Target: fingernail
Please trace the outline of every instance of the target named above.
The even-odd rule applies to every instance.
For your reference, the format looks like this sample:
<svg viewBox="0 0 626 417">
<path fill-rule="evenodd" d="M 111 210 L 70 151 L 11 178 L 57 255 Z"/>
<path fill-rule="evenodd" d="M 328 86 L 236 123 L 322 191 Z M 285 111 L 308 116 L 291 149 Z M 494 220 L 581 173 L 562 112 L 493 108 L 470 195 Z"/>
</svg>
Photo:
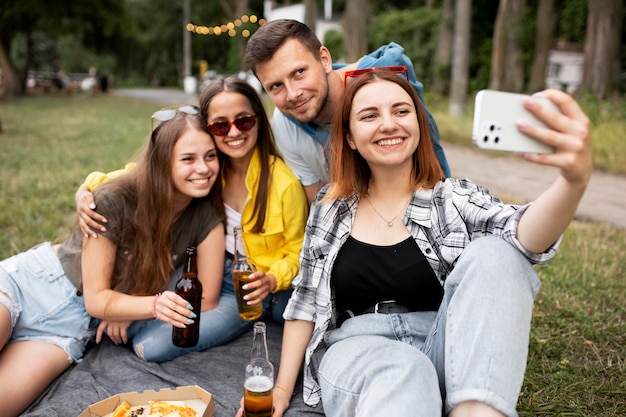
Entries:
<svg viewBox="0 0 626 417">
<path fill-rule="evenodd" d="M 191 316 L 192 319 L 197 317 L 197 315 L 193 312 L 192 311 Z"/>
<path fill-rule="evenodd" d="M 89 236 L 86 232 L 84 235 L 85 240 L 86 239 L 90 238 L 89 237 Z"/>
<path fill-rule="evenodd" d="M 194 322 L 195 321 L 189 318 L 187 320 L 188 325 L 189 324 L 193 324 Z"/>
<path fill-rule="evenodd" d="M 105 227 L 101 227 L 100 229 L 102 232 L 106 232 L 106 228 Z"/>
<path fill-rule="evenodd" d="M 190 304 L 189 303 L 187 307 L 189 310 L 193 310 L 193 306 Z"/>
<path fill-rule="evenodd" d="M 102 341 L 99 339 L 97 339 L 95 340 L 96 344 L 98 344 Z"/>
<path fill-rule="evenodd" d="M 95 232 L 93 235 L 92 233 L 92 238 L 97 238 L 97 234 Z"/>
<path fill-rule="evenodd" d="M 184 324 L 179 324 L 178 327 L 181 328 L 186 328 L 186 325 Z"/>
<path fill-rule="evenodd" d="M 91 209 L 95 209 L 96 205 L 95 207 L 95 204 L 90 204 L 89 207 Z"/>
</svg>

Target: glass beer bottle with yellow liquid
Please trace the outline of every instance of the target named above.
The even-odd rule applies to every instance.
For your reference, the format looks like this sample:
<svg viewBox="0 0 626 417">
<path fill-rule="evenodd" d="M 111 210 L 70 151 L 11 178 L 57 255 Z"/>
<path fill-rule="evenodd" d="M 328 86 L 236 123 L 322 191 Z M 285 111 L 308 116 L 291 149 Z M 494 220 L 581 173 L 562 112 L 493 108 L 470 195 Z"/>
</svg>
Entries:
<svg viewBox="0 0 626 417">
<path fill-rule="evenodd" d="M 271 417 L 273 410 L 273 397 L 274 369 L 272 364 L 269 360 L 266 337 L 266 326 L 264 322 L 255 322 L 254 327 L 253 339 L 250 362 L 245 369 L 244 396 L 244 412 L 245 417 Z"/>
<path fill-rule="evenodd" d="M 242 319 L 251 321 L 260 318 L 263 313 L 263 306 L 261 302 L 250 306 L 243 297 L 253 291 L 252 289 L 245 290 L 241 287 L 252 281 L 249 277 L 256 269 L 251 259 L 246 254 L 243 237 L 243 231 L 241 227 L 234 227 L 234 258 L 231 270 L 235 294 L 237 301 L 239 314 Z"/>
</svg>

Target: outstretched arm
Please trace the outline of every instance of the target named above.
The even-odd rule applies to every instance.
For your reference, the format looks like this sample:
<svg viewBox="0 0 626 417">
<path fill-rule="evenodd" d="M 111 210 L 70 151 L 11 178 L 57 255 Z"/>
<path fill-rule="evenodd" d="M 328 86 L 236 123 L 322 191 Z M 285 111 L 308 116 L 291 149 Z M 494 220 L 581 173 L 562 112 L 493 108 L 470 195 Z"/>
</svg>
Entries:
<svg viewBox="0 0 626 417">
<path fill-rule="evenodd" d="M 523 123 L 518 124 L 519 130 L 554 147 L 556 151 L 552 154 L 522 154 L 523 158 L 534 163 L 553 166 L 560 169 L 560 174 L 556 181 L 533 202 L 520 219 L 517 232 L 519 241 L 527 250 L 537 253 L 541 253 L 554 243 L 565 230 L 575 215 L 578 205 L 591 178 L 593 167 L 591 146 L 589 137 L 590 121 L 573 98 L 569 95 L 558 90 L 546 90 L 538 94 L 551 100 L 559 107 L 560 112 L 549 109 L 531 98 L 525 102 L 525 107 L 532 113 L 547 124 L 549 128 L 534 127 Z"/>
</svg>

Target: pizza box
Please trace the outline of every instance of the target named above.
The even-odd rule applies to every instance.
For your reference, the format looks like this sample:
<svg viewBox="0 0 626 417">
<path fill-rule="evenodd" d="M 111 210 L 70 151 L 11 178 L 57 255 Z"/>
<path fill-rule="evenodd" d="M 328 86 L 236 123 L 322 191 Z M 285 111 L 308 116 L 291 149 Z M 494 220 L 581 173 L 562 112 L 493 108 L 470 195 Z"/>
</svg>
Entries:
<svg viewBox="0 0 626 417">
<path fill-rule="evenodd" d="M 194 408 L 199 417 L 213 417 L 215 409 L 215 405 L 214 400 L 211 394 L 198 386 L 184 386 L 173 389 L 168 388 L 157 390 L 148 390 L 141 392 L 133 392 L 121 393 L 107 398 L 91 405 L 82 412 L 78 417 L 103 417 L 110 416 L 113 411 L 124 401 L 128 402 L 131 406 L 140 405 L 148 405 L 148 401 L 183 401 L 190 407 Z"/>
</svg>

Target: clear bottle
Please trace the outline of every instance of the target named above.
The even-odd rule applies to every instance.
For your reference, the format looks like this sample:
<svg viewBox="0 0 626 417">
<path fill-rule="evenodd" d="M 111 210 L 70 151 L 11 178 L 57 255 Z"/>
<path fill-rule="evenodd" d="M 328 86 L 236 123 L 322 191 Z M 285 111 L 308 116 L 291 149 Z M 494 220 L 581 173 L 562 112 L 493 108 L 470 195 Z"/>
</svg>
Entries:
<svg viewBox="0 0 626 417">
<path fill-rule="evenodd" d="M 197 276 L 197 270 L 196 247 L 188 247 L 186 250 L 187 260 L 181 277 L 176 284 L 175 288 L 175 292 L 189 302 L 193 308 L 193 311 L 196 315 L 192 324 L 187 324 L 185 328 L 173 327 L 172 336 L 172 340 L 173 344 L 179 347 L 194 347 L 198 342 L 199 336 L 202 296 L 202 285 Z"/>
<path fill-rule="evenodd" d="M 248 305 L 246 300 L 242 297 L 254 291 L 250 289 L 246 290 L 242 288 L 246 283 L 253 281 L 248 277 L 256 270 L 254 263 L 246 255 L 243 242 L 243 231 L 241 227 L 234 227 L 234 258 L 231 270 L 235 294 L 237 301 L 238 309 L 240 317 L 245 320 L 255 320 L 261 317 L 263 313 L 263 306 L 261 302 L 253 305 Z"/>
<path fill-rule="evenodd" d="M 266 337 L 266 326 L 264 322 L 255 322 L 254 327 L 253 339 L 250 362 L 245 369 L 244 396 L 244 411 L 246 417 L 271 417 L 273 410 L 274 367 L 269 360 Z"/>
</svg>

